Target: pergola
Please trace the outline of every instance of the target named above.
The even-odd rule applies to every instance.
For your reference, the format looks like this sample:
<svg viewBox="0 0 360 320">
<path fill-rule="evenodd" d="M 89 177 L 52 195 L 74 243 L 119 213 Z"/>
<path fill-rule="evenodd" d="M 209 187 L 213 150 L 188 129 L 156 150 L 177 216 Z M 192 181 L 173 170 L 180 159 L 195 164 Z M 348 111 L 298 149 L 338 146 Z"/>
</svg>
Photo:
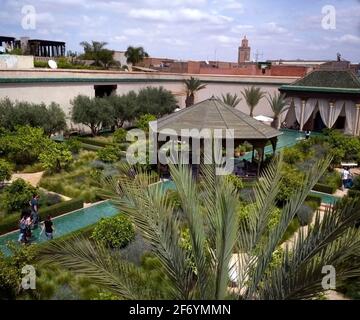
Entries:
<svg viewBox="0 0 360 320">
<path fill-rule="evenodd" d="M 30 49 L 30 53 L 35 56 L 44 57 L 60 57 L 65 56 L 65 42 L 55 41 L 33 39 L 28 41 L 28 45 Z"/>
<path fill-rule="evenodd" d="M 15 46 L 15 39 L 14 37 L 0 36 L 0 46 L 2 46 L 4 44 L 6 48 L 10 49 L 11 51 Z"/>
<path fill-rule="evenodd" d="M 292 102 L 286 120 L 287 124 L 298 122 L 300 131 L 305 130 L 316 130 L 320 131 L 323 127 L 340 129 L 344 129 L 344 133 L 356 136 L 360 136 L 360 81 L 358 77 L 349 70 L 315 70 L 292 84 L 280 87 L 280 92 L 286 94 L 287 98 Z"/>
<path fill-rule="evenodd" d="M 159 133 L 164 131 L 173 130 L 177 135 L 176 139 L 181 139 L 185 138 L 191 140 L 191 136 L 182 137 L 182 130 L 193 129 L 200 131 L 203 129 L 209 129 L 213 132 L 216 129 L 233 129 L 234 134 L 233 138 L 235 148 L 246 141 L 253 146 L 252 157 L 252 162 L 254 162 L 254 153 L 256 149 L 259 153 L 259 157 L 257 173 L 259 173 L 262 164 L 264 160 L 264 148 L 270 141 L 275 153 L 278 136 L 283 133 L 257 120 L 234 108 L 227 105 L 213 96 L 211 98 L 198 103 L 192 106 L 166 116 L 149 124 L 157 138 Z M 165 143 L 158 142 L 158 149 Z M 225 146 L 225 140 L 223 140 L 221 145 Z"/>
</svg>

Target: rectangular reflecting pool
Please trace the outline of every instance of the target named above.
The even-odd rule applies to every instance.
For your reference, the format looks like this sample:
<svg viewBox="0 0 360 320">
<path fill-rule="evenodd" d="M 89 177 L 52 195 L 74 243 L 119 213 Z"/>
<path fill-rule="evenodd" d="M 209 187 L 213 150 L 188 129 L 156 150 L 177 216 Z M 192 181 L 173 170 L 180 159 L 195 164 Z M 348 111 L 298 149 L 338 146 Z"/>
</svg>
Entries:
<svg viewBox="0 0 360 320">
<path fill-rule="evenodd" d="M 58 238 L 93 224 L 100 220 L 101 218 L 114 216 L 119 212 L 117 208 L 109 201 L 105 201 L 86 208 L 81 209 L 62 216 L 57 217 L 53 219 L 54 227 L 55 229 L 54 238 Z M 0 250 L 6 254 L 9 253 L 6 246 L 6 242 L 13 241 L 17 242 L 19 234 L 19 230 L 5 235 L 0 236 Z M 41 227 L 33 231 L 32 242 L 35 243 L 39 243 L 47 241 L 46 237 L 44 233 L 40 236 Z"/>
<path fill-rule="evenodd" d="M 313 195 L 321 197 L 321 202 L 324 204 L 330 205 L 334 205 L 337 201 L 341 199 L 341 198 L 334 196 L 330 194 L 323 193 L 315 191 L 311 191 L 310 194 L 311 195 Z"/>
</svg>

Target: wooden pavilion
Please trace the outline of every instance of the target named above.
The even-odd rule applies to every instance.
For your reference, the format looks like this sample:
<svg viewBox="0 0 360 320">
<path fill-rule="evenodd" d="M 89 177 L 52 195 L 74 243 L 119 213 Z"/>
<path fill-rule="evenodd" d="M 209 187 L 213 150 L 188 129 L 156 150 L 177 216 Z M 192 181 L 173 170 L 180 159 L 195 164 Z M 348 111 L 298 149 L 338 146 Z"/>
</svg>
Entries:
<svg viewBox="0 0 360 320">
<path fill-rule="evenodd" d="M 150 123 L 154 135 L 154 139 L 158 140 L 157 146 L 158 150 L 165 142 L 159 142 L 158 135 L 159 133 L 170 130 L 176 134 L 175 139 L 180 142 L 185 138 L 192 145 L 193 136 L 184 136 L 184 131 L 195 129 L 199 131 L 206 129 L 213 131 L 216 129 L 233 129 L 234 135 L 232 138 L 234 141 L 234 148 L 246 142 L 253 146 L 252 155 L 252 163 L 254 163 L 255 149 L 259 155 L 259 160 L 257 164 L 257 175 L 264 160 L 264 149 L 270 142 L 275 153 L 278 136 L 282 133 L 268 125 L 256 120 L 240 111 L 227 105 L 213 96 L 211 98 L 198 103 L 192 106 L 166 116 Z M 200 141 L 200 148 L 204 146 L 204 141 Z M 222 146 L 225 147 L 225 138 L 222 142 Z M 173 139 L 169 134 L 168 141 Z M 199 152 L 199 150 L 190 150 L 193 152 Z"/>
</svg>

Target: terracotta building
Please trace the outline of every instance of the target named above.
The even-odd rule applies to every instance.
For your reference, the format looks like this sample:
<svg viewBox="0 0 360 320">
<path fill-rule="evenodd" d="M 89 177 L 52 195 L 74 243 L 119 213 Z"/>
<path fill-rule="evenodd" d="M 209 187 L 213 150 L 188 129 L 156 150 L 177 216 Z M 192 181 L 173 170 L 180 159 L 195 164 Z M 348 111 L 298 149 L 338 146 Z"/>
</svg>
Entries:
<svg viewBox="0 0 360 320">
<path fill-rule="evenodd" d="M 250 62 L 251 58 L 251 48 L 249 47 L 249 43 L 247 37 L 246 39 L 246 35 L 242 41 L 241 45 L 238 50 L 238 62 L 239 64 L 247 62 Z"/>
</svg>

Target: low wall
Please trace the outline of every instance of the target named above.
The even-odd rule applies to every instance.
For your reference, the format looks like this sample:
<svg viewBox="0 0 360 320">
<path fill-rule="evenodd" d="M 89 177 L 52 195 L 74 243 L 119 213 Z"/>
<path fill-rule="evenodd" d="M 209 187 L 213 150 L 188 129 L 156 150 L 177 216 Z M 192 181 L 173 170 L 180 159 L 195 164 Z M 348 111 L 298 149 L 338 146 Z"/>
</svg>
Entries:
<svg viewBox="0 0 360 320">
<path fill-rule="evenodd" d="M 29 56 L 15 55 L 2 54 L 1 56 L 0 54 L 0 69 L 30 69 L 34 68 L 34 58 L 33 56 Z"/>
</svg>

